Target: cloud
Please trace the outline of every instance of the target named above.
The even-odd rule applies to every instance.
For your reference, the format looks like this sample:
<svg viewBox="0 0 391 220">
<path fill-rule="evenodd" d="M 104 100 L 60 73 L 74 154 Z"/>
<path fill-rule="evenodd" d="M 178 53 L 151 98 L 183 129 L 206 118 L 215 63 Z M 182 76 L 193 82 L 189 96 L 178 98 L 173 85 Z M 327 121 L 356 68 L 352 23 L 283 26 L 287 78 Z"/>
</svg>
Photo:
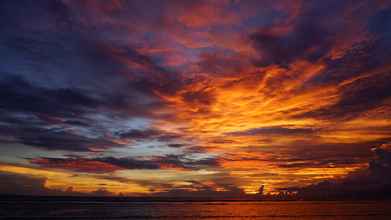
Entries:
<svg viewBox="0 0 391 220">
<path fill-rule="evenodd" d="M 328 1 L 323 3 L 317 2 L 303 2 L 301 6 L 301 10 L 293 20 L 291 24 L 284 24 L 262 28 L 251 35 L 251 39 L 258 50 L 261 54 L 261 58 L 258 63 L 261 66 L 274 64 L 286 66 L 298 59 L 303 59 L 315 61 L 324 56 L 333 48 L 338 36 L 338 32 L 342 30 L 345 22 L 342 20 L 337 20 L 340 22 L 333 22 L 336 18 L 349 5 L 346 3 L 341 3 L 337 4 L 337 1 Z M 289 25 L 290 27 L 285 27 Z"/>
<path fill-rule="evenodd" d="M 358 79 L 353 82 L 343 86 L 340 88 L 341 92 L 340 96 L 339 101 L 332 105 L 328 107 L 305 113 L 301 116 L 309 117 L 330 118 L 344 118 L 348 119 L 357 117 L 360 114 L 385 104 L 391 96 L 391 94 L 388 89 L 391 85 L 391 82 L 388 80 L 391 75 L 388 71 L 388 68 L 375 75 L 365 77 L 361 79 Z"/>
<path fill-rule="evenodd" d="M 14 77 L 12 78 L 3 78 L 0 82 L 1 89 L 0 92 L 0 97 L 3 101 L 0 106 L 3 109 L 14 112 L 26 112 L 36 114 L 46 114 L 61 117 L 70 117 L 75 115 L 79 115 L 87 111 L 88 109 L 95 108 L 102 104 L 100 101 L 90 97 L 81 91 L 69 89 L 53 89 L 53 90 L 40 87 L 36 87 L 30 84 L 19 77 Z"/>
<path fill-rule="evenodd" d="M 191 188 L 177 188 L 173 187 L 173 188 L 167 191 L 158 193 L 153 193 L 152 195 L 156 197 L 181 198 L 185 199 L 187 198 L 220 199 L 231 199 L 244 198 L 246 195 L 242 189 L 233 186 L 233 187 L 219 191 L 212 187 L 199 183 L 197 184 L 193 184 L 192 183 Z"/>
<path fill-rule="evenodd" d="M 180 183 L 174 182 L 170 184 L 157 184 L 155 188 L 156 189 L 152 188 L 152 192 L 151 196 L 156 197 L 180 198 L 185 199 L 197 198 L 210 199 L 232 199 L 245 198 L 246 196 L 245 191 L 241 188 L 237 186 L 237 179 L 233 177 L 228 173 L 223 171 L 210 174 L 210 178 L 206 181 L 200 181 L 192 178 L 190 179 L 186 178 L 181 180 Z"/>
<path fill-rule="evenodd" d="M 114 196 L 115 194 L 111 192 L 104 188 L 100 188 L 94 191 L 88 192 L 82 192 L 74 191 L 73 187 L 71 186 L 64 190 L 50 188 L 46 187 L 47 179 L 40 177 L 30 175 L 26 174 L 21 174 L 4 172 L 0 172 L 0 177 L 3 179 L 0 183 L 0 195 L 8 195 L 12 196 L 17 195 L 45 196 Z"/>
<path fill-rule="evenodd" d="M 38 115 L 27 112 L 14 113 L 4 112 L 0 117 L 3 122 L 0 126 L 3 135 L 8 137 L 10 143 L 19 143 L 53 151 L 57 150 L 72 151 L 78 152 L 100 150 L 112 147 L 119 146 L 119 144 L 115 143 L 108 139 L 97 136 L 91 136 L 87 133 L 81 134 L 84 132 L 75 132 L 79 129 L 85 128 L 90 128 L 90 120 L 86 120 L 82 118 L 76 118 L 70 119 L 55 117 L 51 117 L 39 114 Z M 29 124 L 25 124 L 26 120 L 28 120 Z"/>
<path fill-rule="evenodd" d="M 78 151 L 88 151 L 103 150 L 103 149 L 117 146 L 119 145 L 115 143 L 103 138 L 90 138 L 66 132 L 60 131 L 40 129 L 29 129 L 27 128 L 18 132 L 17 137 L 23 144 L 33 146 L 50 150 Z"/>
<path fill-rule="evenodd" d="M 0 124 L 0 129 L 11 139 L 17 142 L 50 150 L 91 151 L 92 148 L 101 149 L 118 146 L 107 136 L 114 135 L 111 127 L 101 123 L 101 116 L 111 117 L 113 122 L 119 119 L 124 121 L 136 118 L 154 117 L 156 109 L 165 108 L 165 104 L 155 93 L 173 93 L 180 84 L 178 79 L 174 76 L 160 76 L 169 72 L 161 67 L 150 57 L 140 53 L 129 45 L 112 44 L 109 40 L 96 37 L 90 34 L 85 35 L 84 30 L 89 28 L 83 26 L 69 6 L 61 1 L 42 1 L 37 5 L 32 6 L 28 1 L 22 1 L 19 6 L 13 3 L 1 4 L 2 16 L 8 21 L 4 23 L 7 34 L 0 36 L 0 47 L 8 54 L 7 60 L 0 65 L 0 98 L 4 100 L 0 105 L 2 114 L 1 119 L 7 123 Z M 27 21 L 20 19 L 19 14 L 31 14 L 31 20 Z M 14 14 L 7 13 L 14 10 Z M 32 120 L 28 124 L 25 120 Z"/>
<path fill-rule="evenodd" d="M 298 189 L 298 196 L 309 199 L 313 198 L 322 199 L 338 199 L 345 198 L 356 199 L 371 198 L 373 199 L 390 198 L 391 194 L 390 188 L 391 184 L 391 179 L 389 175 L 387 175 L 391 170 L 391 152 L 389 143 L 386 143 L 372 149 L 376 157 L 368 163 L 368 168 L 348 174 L 347 176 L 339 180 L 331 180 L 325 181 L 302 188 Z"/>
<path fill-rule="evenodd" d="M 226 2 L 220 2 L 216 1 L 208 2 L 201 1 L 199 2 L 178 2 L 180 5 L 182 10 L 178 10 L 179 12 L 178 18 L 179 22 L 188 27 L 193 28 L 206 28 L 219 25 L 233 25 L 238 22 L 239 18 L 237 14 L 235 14 L 233 10 L 229 10 L 231 5 Z M 191 7 L 192 11 L 184 10 Z"/>
<path fill-rule="evenodd" d="M 201 90 L 197 91 L 192 91 L 184 92 L 182 95 L 183 101 L 191 105 L 200 106 L 207 106 L 214 102 L 213 93 L 209 91 Z"/>
<path fill-rule="evenodd" d="M 388 49 L 391 45 L 387 39 L 390 35 L 391 34 L 390 29 L 391 25 L 390 20 L 390 15 L 391 7 L 384 8 L 386 9 L 381 10 L 370 18 L 368 24 L 368 28 L 371 33 L 375 34 L 375 36 L 382 44 L 382 46 L 386 46 Z"/>
<path fill-rule="evenodd" d="M 228 133 L 228 135 L 239 136 L 249 136 L 276 135 L 311 135 L 315 133 L 317 129 L 313 128 L 297 128 L 274 126 L 270 126 L 272 127 L 263 127 L 251 129 L 245 131 L 241 131 Z"/>
<path fill-rule="evenodd" d="M 108 173 L 123 169 L 120 167 L 113 164 L 98 160 L 85 159 L 81 158 L 35 158 L 30 160 L 31 163 L 38 165 L 42 167 L 49 168 L 63 169 L 77 172 L 96 173 Z"/>
<path fill-rule="evenodd" d="M 195 170 L 200 169 L 203 167 L 218 167 L 219 165 L 218 160 L 214 157 L 204 158 L 198 159 L 194 159 L 190 157 L 186 157 L 186 155 L 168 155 L 164 156 L 156 157 L 152 160 L 159 161 L 161 165 L 161 167 L 170 167 L 188 169 L 193 169 Z"/>
<path fill-rule="evenodd" d="M 131 139 L 136 140 L 152 140 L 154 139 L 162 141 L 172 141 L 178 139 L 182 137 L 179 133 L 169 132 L 162 130 L 156 129 L 150 128 L 152 129 L 141 130 L 137 130 L 135 129 L 120 133 L 119 136 L 123 138 Z"/>
<path fill-rule="evenodd" d="M 326 62 L 327 67 L 323 74 L 319 74 L 309 81 L 310 84 L 319 85 L 338 85 L 340 96 L 338 102 L 325 108 L 303 114 L 307 117 L 315 117 L 332 119 L 333 118 L 345 118 L 347 119 L 357 117 L 361 114 L 371 109 L 384 105 L 391 96 L 387 89 L 389 86 L 390 68 L 387 63 L 391 56 L 389 49 L 391 45 L 385 38 L 388 34 L 387 29 L 389 25 L 385 17 L 390 8 L 372 12 L 370 17 L 366 21 L 366 29 L 369 33 L 369 36 L 363 40 L 354 43 L 347 49 L 345 49 L 343 54 L 337 58 L 327 59 Z"/>
<path fill-rule="evenodd" d="M 15 164 L 22 163 L 43 169 L 56 169 L 86 177 L 143 172 L 159 176 L 164 172 L 158 191 L 187 194 L 193 187 L 205 195 L 224 188 L 236 193 L 243 189 L 248 193 L 265 180 L 271 189 L 294 184 L 301 186 L 333 176 L 337 178 L 349 171 L 361 168 L 370 158 L 369 145 L 390 141 L 390 114 L 390 40 L 389 3 L 373 1 L 279 1 L 155 1 L 146 3 L 142 1 L 56 1 L 44 0 L 34 3 L 22 0 L 18 2 L 6 1 L 0 3 L 0 52 L 3 59 L 0 65 L 0 141 L 3 145 L 1 159 Z M 128 189 L 143 192 L 151 187 L 152 181 L 144 181 L 141 186 Z M 188 175 L 192 176 L 183 183 L 172 182 Z M 99 193 L 114 190 L 108 184 Z M 219 178 L 218 172 L 224 172 L 226 176 Z"/>
<path fill-rule="evenodd" d="M 218 166 L 218 162 L 216 158 L 191 159 L 183 155 L 167 155 L 163 156 L 156 156 L 144 158 L 121 158 L 111 157 L 89 158 L 74 157 L 62 158 L 52 158 L 48 157 L 34 158 L 30 159 L 30 163 L 37 165 L 44 168 L 51 168 L 68 170 L 76 172 L 95 173 L 111 173 L 120 170 L 147 169 L 151 170 L 164 169 L 177 169 L 196 170 L 201 169 L 204 167 L 213 167 Z"/>
<path fill-rule="evenodd" d="M 45 186 L 45 180 L 44 178 L 40 178 L 32 177 L 20 174 L 2 172 L 1 171 L 0 176 L 2 180 L 0 183 L 0 193 L 3 194 L 10 194 L 33 195 L 38 195 L 47 194 L 48 190 Z"/>
</svg>

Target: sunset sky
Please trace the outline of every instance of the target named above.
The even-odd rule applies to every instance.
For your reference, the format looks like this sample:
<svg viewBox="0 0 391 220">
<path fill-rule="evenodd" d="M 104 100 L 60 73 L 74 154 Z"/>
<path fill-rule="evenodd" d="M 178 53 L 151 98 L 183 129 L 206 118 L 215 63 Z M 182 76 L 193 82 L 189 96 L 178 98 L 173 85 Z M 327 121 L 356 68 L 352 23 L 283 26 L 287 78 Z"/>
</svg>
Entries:
<svg viewBox="0 0 391 220">
<path fill-rule="evenodd" d="M 368 169 L 370 162 L 376 158 L 377 148 L 391 153 L 391 0 L 211 0 L 207 1 L 161 0 L 79 0 L 3 0 L 0 4 L 0 193 L 46 195 L 83 195 L 174 196 L 221 195 L 229 197 L 257 193 L 259 186 L 263 184 L 267 193 L 290 187 L 305 187 L 327 180 L 342 179 L 353 173 Z"/>
</svg>

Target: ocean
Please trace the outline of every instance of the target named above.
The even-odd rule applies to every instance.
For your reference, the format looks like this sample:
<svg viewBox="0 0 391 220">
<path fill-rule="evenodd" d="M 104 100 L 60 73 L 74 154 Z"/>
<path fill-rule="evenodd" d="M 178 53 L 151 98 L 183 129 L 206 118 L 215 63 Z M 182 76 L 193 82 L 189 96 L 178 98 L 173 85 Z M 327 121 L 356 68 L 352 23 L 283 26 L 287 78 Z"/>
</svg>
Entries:
<svg viewBox="0 0 391 220">
<path fill-rule="evenodd" d="M 0 219 L 67 219 L 71 220 L 84 219 L 98 220 L 101 219 L 162 219 L 206 219 L 212 220 L 216 219 L 244 220 L 257 219 L 287 220 L 292 219 L 299 220 L 303 219 L 320 220 L 332 219 L 379 220 L 391 220 L 391 202 L 372 202 L 366 201 L 354 202 L 342 201 L 334 202 L 330 201 L 318 202 L 299 201 L 277 202 L 58 202 L 54 201 L 42 202 L 3 202 L 0 203 Z"/>
</svg>

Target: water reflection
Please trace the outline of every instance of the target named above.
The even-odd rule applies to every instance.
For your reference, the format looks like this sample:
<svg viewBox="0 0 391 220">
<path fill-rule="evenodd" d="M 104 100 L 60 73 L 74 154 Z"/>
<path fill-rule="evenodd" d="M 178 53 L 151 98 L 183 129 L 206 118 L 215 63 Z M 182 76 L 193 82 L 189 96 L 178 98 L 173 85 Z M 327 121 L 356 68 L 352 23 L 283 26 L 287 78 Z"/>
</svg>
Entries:
<svg viewBox="0 0 391 220">
<path fill-rule="evenodd" d="M 115 202 L 107 203 L 103 202 L 99 203 L 63 202 L 34 202 L 10 203 L 4 202 L 0 204 L 0 219 L 70 219 L 74 220 L 79 219 L 212 219 L 233 219 L 237 220 L 246 219 L 271 219 L 275 220 L 284 219 L 356 219 L 386 220 L 391 219 L 390 202 L 147 202 L 143 203 Z"/>
</svg>

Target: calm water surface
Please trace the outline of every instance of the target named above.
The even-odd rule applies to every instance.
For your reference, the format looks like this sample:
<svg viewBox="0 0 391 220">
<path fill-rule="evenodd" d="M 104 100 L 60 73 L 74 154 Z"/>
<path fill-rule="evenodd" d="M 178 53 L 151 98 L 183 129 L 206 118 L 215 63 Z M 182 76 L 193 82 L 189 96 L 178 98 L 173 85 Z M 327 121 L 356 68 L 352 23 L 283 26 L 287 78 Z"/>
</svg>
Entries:
<svg viewBox="0 0 391 220">
<path fill-rule="evenodd" d="M 374 220 L 380 219 L 391 220 L 391 202 L 147 202 L 143 203 L 125 202 L 104 202 L 100 203 L 62 202 L 0 202 L 0 219 L 70 219 L 74 220 L 81 219 L 187 219 L 230 219 L 234 220 L 251 219 L 270 219 L 277 220 L 282 219 L 286 220 L 293 219 L 311 219 L 315 220 L 326 219 L 352 219 L 365 220 L 369 219 Z"/>
</svg>

